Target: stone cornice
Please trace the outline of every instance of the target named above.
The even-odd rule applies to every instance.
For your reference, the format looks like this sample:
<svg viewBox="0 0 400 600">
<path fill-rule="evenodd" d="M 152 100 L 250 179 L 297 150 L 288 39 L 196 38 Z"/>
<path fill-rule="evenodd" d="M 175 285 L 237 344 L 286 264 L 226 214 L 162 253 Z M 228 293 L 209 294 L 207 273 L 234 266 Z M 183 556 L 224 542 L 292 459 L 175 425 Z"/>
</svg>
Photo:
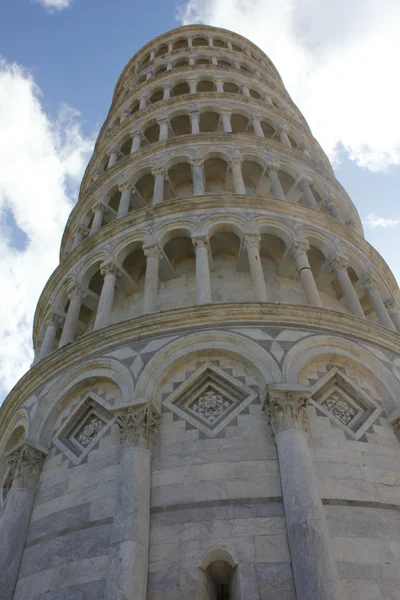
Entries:
<svg viewBox="0 0 400 600">
<path fill-rule="evenodd" d="M 238 41 L 253 48 L 255 52 L 260 54 L 276 73 L 278 80 L 282 81 L 276 68 L 272 62 L 264 52 L 255 44 L 243 36 L 226 29 L 214 27 L 206 25 L 198 25 L 194 24 L 179 27 L 169 31 L 153 39 L 136 52 L 129 61 L 123 70 L 117 82 L 113 96 L 113 102 L 125 80 L 125 75 L 132 67 L 134 63 L 154 47 L 167 41 L 181 34 L 186 35 L 191 33 L 200 32 L 204 33 L 208 32 Z"/>
<path fill-rule="evenodd" d="M 270 214 L 287 218 L 287 203 L 272 198 L 222 195 L 220 196 L 209 196 L 174 199 L 155 206 L 141 209 L 124 217 L 111 222 L 83 241 L 65 257 L 49 278 L 38 301 L 34 321 L 34 339 L 38 334 L 39 324 L 44 316 L 44 312 L 58 281 L 67 275 L 82 258 L 88 255 L 90 251 L 104 244 L 109 244 L 111 239 L 116 235 L 120 235 L 127 231 L 132 232 L 132 227 L 144 226 L 148 222 L 168 216 L 172 218 L 183 211 L 188 215 L 194 212 L 215 210 L 238 209 L 261 211 L 266 215 Z M 364 238 L 351 228 L 338 221 L 329 215 L 295 204 L 291 204 L 290 220 L 294 222 L 299 221 L 307 225 L 311 223 L 337 238 L 345 241 L 365 254 L 378 269 L 390 290 L 398 290 L 397 283 L 389 267 L 377 251 Z"/>
<path fill-rule="evenodd" d="M 260 303 L 229 303 L 198 306 L 159 312 L 124 321 L 81 337 L 76 341 L 57 350 L 31 368 L 14 387 L 0 408 L 0 438 L 5 430 L 10 418 L 25 399 L 37 389 L 69 367 L 102 352 L 109 352 L 113 346 L 126 344 L 138 338 L 142 339 L 148 336 L 176 332 L 189 328 L 193 332 L 196 328 L 217 327 L 225 327 L 231 325 L 270 325 L 282 327 L 297 327 L 322 333 L 329 333 L 376 346 L 398 353 L 400 352 L 399 334 L 372 322 L 332 310 L 303 305 Z"/>
</svg>

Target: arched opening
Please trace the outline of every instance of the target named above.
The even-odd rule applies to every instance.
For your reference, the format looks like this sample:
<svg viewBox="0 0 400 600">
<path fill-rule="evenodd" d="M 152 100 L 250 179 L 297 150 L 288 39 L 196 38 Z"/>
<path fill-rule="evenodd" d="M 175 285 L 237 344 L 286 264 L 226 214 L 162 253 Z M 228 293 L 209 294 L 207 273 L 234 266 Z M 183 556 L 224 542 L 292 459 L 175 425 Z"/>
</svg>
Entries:
<svg viewBox="0 0 400 600">
<path fill-rule="evenodd" d="M 214 132 L 219 129 L 220 117 L 218 113 L 214 112 L 205 112 L 200 114 L 200 132 L 204 133 L 209 132 Z"/>
<path fill-rule="evenodd" d="M 206 65 L 210 64 L 210 59 L 206 58 L 203 57 L 196 60 L 196 65 Z"/>
<path fill-rule="evenodd" d="M 236 85 L 236 84 L 229 82 L 225 82 L 223 85 L 224 92 L 238 94 L 239 92 L 239 86 Z"/>
<path fill-rule="evenodd" d="M 211 285 L 213 302 L 223 303 L 228 302 L 249 302 L 254 301 L 254 293 L 249 271 L 239 270 L 238 265 L 239 254 L 241 246 L 241 241 L 238 235 L 232 231 L 228 225 L 221 227 L 223 228 L 210 236 L 210 245 L 213 261 L 213 268 L 211 272 Z"/>
<path fill-rule="evenodd" d="M 108 205 L 113 211 L 118 212 L 121 196 L 121 192 L 117 189 L 119 188 L 114 188 L 109 194 L 110 199 L 109 200 Z M 108 213 L 112 211 L 107 211 L 105 215 L 106 216 L 108 216 Z"/>
<path fill-rule="evenodd" d="M 295 186 L 295 181 L 294 177 L 285 171 L 279 170 L 278 173 L 279 180 L 282 188 L 285 195 L 289 200 L 296 201 L 296 199 L 294 198 L 288 198 L 289 194 L 293 187 L 293 192 L 297 191 L 297 186 Z"/>
<path fill-rule="evenodd" d="M 135 102 L 132 107 L 130 111 L 131 114 L 133 114 L 137 112 L 138 111 L 139 111 L 140 104 L 139 102 Z"/>
<path fill-rule="evenodd" d="M 221 59 L 219 60 L 218 61 L 218 66 L 227 67 L 231 67 L 232 65 L 229 61 Z"/>
<path fill-rule="evenodd" d="M 257 99 L 261 99 L 261 95 L 259 93 L 252 89 L 250 89 L 249 92 L 250 92 L 250 96 L 253 98 Z"/>
<path fill-rule="evenodd" d="M 274 137 L 276 130 L 268 123 L 264 121 L 261 121 L 261 125 L 265 138 L 269 139 Z"/>
<path fill-rule="evenodd" d="M 142 66 L 143 66 L 149 62 L 150 60 L 150 54 L 147 54 L 145 58 L 143 59 L 142 60 Z"/>
<path fill-rule="evenodd" d="M 242 175 L 246 190 L 246 194 L 253 196 L 257 195 L 259 191 L 259 185 L 264 174 L 264 169 L 256 162 L 244 160 L 242 164 Z"/>
<path fill-rule="evenodd" d="M 125 156 L 128 156 L 130 153 L 131 148 L 132 144 L 132 141 L 130 137 L 127 137 L 127 138 L 123 143 L 120 148 L 120 152 Z"/>
<path fill-rule="evenodd" d="M 189 64 L 189 63 L 188 59 L 179 59 L 181 60 L 177 60 L 174 66 L 176 67 L 174 68 L 184 68 L 188 66 Z"/>
<path fill-rule="evenodd" d="M 187 39 L 180 39 L 174 42 L 174 50 L 185 49 L 183 48 L 188 48 L 188 43 Z"/>
<path fill-rule="evenodd" d="M 212 81 L 205 80 L 201 81 L 197 84 L 197 92 L 200 93 L 212 92 L 215 91 L 215 85 Z"/>
<path fill-rule="evenodd" d="M 4 451 L 5 455 L 8 452 L 18 444 L 22 442 L 22 441 L 26 436 L 26 431 L 24 426 L 22 425 L 18 425 L 14 430 L 10 436 L 5 446 Z"/>
<path fill-rule="evenodd" d="M 164 196 L 166 200 L 173 198 L 190 196 L 193 195 L 193 184 L 191 167 L 189 163 L 183 162 L 184 163 L 179 163 L 172 166 L 168 169 L 168 175 L 166 183 L 166 187 Z"/>
<path fill-rule="evenodd" d="M 251 73 L 250 69 L 244 65 L 240 65 L 240 69 L 244 72 L 249 73 Z"/>
<path fill-rule="evenodd" d="M 136 208 L 142 208 L 146 206 L 150 205 L 153 197 L 154 187 L 154 178 L 151 173 L 147 173 L 138 180 L 135 185 L 135 190 L 132 196 L 133 203 Z"/>
<path fill-rule="evenodd" d="M 204 163 L 204 172 L 206 188 L 206 193 L 211 194 L 217 194 L 226 193 L 227 189 L 228 165 L 226 161 L 220 158 L 209 158 Z"/>
<path fill-rule="evenodd" d="M 236 114 L 232 114 L 231 117 L 231 125 L 233 133 L 247 133 L 249 128 L 249 119 L 246 117 L 242 115 Z"/>
<path fill-rule="evenodd" d="M 211 593 L 210 596 L 213 600 L 233 600 L 232 583 L 234 573 L 234 569 L 231 565 L 224 561 L 216 561 L 211 563 L 207 569 L 207 574 Z"/>
<path fill-rule="evenodd" d="M 143 305 L 146 265 L 146 259 L 140 242 L 133 242 L 123 249 L 119 257 L 119 261 L 129 277 L 133 282 L 125 295 L 117 289 L 114 299 L 115 312 L 119 320 L 126 318 L 132 318 L 143 314 Z"/>
<path fill-rule="evenodd" d="M 214 39 L 213 42 L 213 46 L 216 47 L 225 47 L 225 42 L 221 40 L 217 39 Z"/>
<path fill-rule="evenodd" d="M 156 54 L 157 57 L 161 56 L 167 53 L 168 51 L 168 46 L 165 44 L 163 44 L 157 49 Z"/>
<path fill-rule="evenodd" d="M 182 82 L 173 87 L 173 95 L 176 96 L 182 95 L 190 93 L 190 89 L 188 83 L 184 82 Z"/>
<path fill-rule="evenodd" d="M 144 131 L 143 135 L 145 139 L 145 141 L 149 144 L 159 141 L 159 127 L 158 123 L 152 123 L 154 124 L 148 126 Z"/>
<path fill-rule="evenodd" d="M 192 47 L 207 46 L 208 46 L 208 41 L 206 38 L 202 37 L 197 37 L 199 38 L 194 38 L 192 41 Z"/>
<path fill-rule="evenodd" d="M 149 99 L 150 103 L 153 104 L 162 100 L 163 98 L 163 92 L 162 90 L 158 90 L 152 94 Z"/>
<path fill-rule="evenodd" d="M 234 50 L 238 52 L 242 52 L 242 48 L 241 48 L 237 45 L 232 43 L 232 50 Z"/>
<path fill-rule="evenodd" d="M 190 119 L 188 115 L 178 115 L 170 120 L 170 125 L 173 132 L 175 136 L 186 135 L 191 134 L 191 123 Z"/>
<path fill-rule="evenodd" d="M 175 275 L 172 279 L 167 279 L 160 284 L 159 294 L 160 300 L 160 308 L 173 306 L 177 307 L 192 306 L 196 304 L 196 275 L 195 254 L 192 241 L 187 232 L 183 231 L 174 231 L 174 237 L 167 242 L 164 247 L 164 251 L 173 268 Z"/>
<path fill-rule="evenodd" d="M 164 65 L 160 65 L 156 70 L 155 73 L 156 75 L 161 74 L 167 71 L 167 67 L 164 63 Z"/>
</svg>

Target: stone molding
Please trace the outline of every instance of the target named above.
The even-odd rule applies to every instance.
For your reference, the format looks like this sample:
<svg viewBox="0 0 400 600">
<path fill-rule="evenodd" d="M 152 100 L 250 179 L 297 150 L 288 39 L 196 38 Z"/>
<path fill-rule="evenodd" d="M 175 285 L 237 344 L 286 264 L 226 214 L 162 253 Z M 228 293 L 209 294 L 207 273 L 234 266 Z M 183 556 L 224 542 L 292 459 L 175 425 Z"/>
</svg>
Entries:
<svg viewBox="0 0 400 600">
<path fill-rule="evenodd" d="M 7 463 L 13 480 L 12 487 L 14 488 L 21 488 L 36 492 L 38 482 L 43 463 L 47 454 L 27 444 L 25 444 L 7 456 Z"/>
<path fill-rule="evenodd" d="M 123 448 L 138 447 L 151 451 L 160 421 L 160 416 L 153 406 L 150 402 L 138 407 L 129 407 L 122 413 L 118 413 L 116 421 L 120 428 L 121 442 Z"/>
<path fill-rule="evenodd" d="M 160 333 L 174 332 L 182 329 L 182 325 L 195 329 L 210 326 L 229 326 L 234 324 L 271 325 L 283 327 L 314 328 L 320 332 L 346 336 L 351 340 L 383 347 L 397 354 L 399 350 L 398 333 L 375 323 L 347 314 L 324 308 L 301 305 L 266 303 L 226 303 L 173 309 L 139 317 L 118 323 L 93 332 L 60 349 L 56 350 L 32 367 L 16 384 L 0 408 L 0 430 L 23 401 L 49 380 L 50 376 L 55 377 L 74 362 L 93 356 L 108 349 L 113 345 L 133 342 L 135 338 Z"/>
<path fill-rule="evenodd" d="M 280 386 L 278 387 L 269 387 L 263 407 L 263 408 L 273 432 L 275 438 L 280 434 L 286 431 L 295 430 L 308 432 L 307 405 L 308 401 L 311 394 L 311 390 L 304 388 Z"/>
</svg>

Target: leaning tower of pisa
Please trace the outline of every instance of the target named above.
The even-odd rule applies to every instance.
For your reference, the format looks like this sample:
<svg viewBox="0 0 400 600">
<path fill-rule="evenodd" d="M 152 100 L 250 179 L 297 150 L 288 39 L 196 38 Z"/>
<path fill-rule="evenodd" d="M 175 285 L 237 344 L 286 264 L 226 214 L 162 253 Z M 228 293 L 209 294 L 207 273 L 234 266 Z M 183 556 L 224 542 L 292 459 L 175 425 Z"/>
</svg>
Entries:
<svg viewBox="0 0 400 600">
<path fill-rule="evenodd" d="M 271 62 L 252 42 L 230 31 L 195 24 L 173 30 L 150 42 L 133 56 L 120 77 L 61 243 L 60 262 L 42 292 L 34 320 L 35 362 L 3 403 L 0 416 L 0 600 L 398 600 L 400 596 L 400 465 L 400 322 L 398 285 L 382 257 L 365 241 L 359 215 Z"/>
</svg>

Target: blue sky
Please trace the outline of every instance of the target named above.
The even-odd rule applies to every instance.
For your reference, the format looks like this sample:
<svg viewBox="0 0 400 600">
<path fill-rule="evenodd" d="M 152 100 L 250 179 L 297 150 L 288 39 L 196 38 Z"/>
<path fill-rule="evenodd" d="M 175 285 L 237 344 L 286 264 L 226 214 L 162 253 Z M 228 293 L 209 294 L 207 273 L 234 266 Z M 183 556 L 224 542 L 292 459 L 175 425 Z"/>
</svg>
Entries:
<svg viewBox="0 0 400 600">
<path fill-rule="evenodd" d="M 234 30 L 251 39 L 265 51 L 279 70 L 289 91 L 308 121 L 315 135 L 333 162 L 337 176 L 354 202 L 364 223 L 366 237 L 384 257 L 396 276 L 400 280 L 400 262 L 398 256 L 400 224 L 400 128 L 397 114 L 400 103 L 400 86 L 397 75 L 397 64 L 400 52 L 400 5 L 398 0 L 305 0 L 179 0 L 151 0 L 144 2 L 129 0 L 3 0 L 0 24 L 0 242 L 0 281 L 4 291 L 0 317 L 0 397 L 5 394 L 29 366 L 33 356 L 31 338 L 33 313 L 40 293 L 52 270 L 56 267 L 61 236 L 68 215 L 77 198 L 78 187 L 98 130 L 106 116 L 118 75 L 136 50 L 156 36 L 183 23 L 204 22 Z"/>
</svg>

